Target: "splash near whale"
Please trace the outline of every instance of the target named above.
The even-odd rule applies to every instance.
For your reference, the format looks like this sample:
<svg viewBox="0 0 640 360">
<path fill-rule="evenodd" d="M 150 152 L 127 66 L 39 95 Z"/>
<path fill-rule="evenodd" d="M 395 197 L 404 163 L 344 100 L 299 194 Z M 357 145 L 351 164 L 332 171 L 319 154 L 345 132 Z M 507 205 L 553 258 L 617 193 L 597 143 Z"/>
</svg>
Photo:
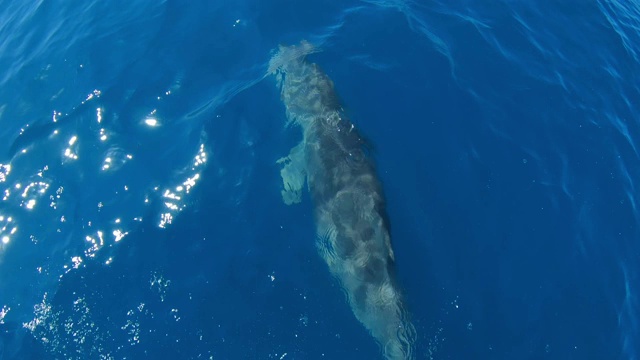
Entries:
<svg viewBox="0 0 640 360">
<path fill-rule="evenodd" d="M 365 142 L 355 127 L 347 118 L 335 93 L 333 83 L 317 64 L 306 61 L 307 55 L 317 51 L 310 43 L 303 41 L 298 45 L 280 47 L 270 60 L 268 72 L 275 76 L 286 111 L 287 123 L 297 125 L 302 129 L 303 139 L 287 156 L 279 160 L 284 188 L 281 194 L 286 205 L 299 202 L 306 182 L 314 203 L 317 237 L 316 243 L 318 250 L 334 277 L 339 281 L 347 296 L 348 302 L 355 316 L 378 342 L 386 359 L 413 359 L 415 331 L 407 316 L 400 292 L 392 275 L 394 256 L 384 209 L 383 192 Z"/>
</svg>

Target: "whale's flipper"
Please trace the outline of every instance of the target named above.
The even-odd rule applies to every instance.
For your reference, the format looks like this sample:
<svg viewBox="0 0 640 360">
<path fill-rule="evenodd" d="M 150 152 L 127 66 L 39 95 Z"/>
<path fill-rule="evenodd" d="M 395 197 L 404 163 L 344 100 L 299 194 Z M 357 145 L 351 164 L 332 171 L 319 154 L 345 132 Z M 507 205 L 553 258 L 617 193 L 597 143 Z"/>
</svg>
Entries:
<svg viewBox="0 0 640 360">
<path fill-rule="evenodd" d="M 283 189 L 281 192 L 282 197 L 285 204 L 289 205 L 301 202 L 302 190 L 305 184 L 306 174 L 304 148 L 304 143 L 302 142 L 293 148 L 292 148 L 288 156 L 282 158 L 277 161 L 278 164 L 284 164 L 280 172 L 283 182 Z"/>
</svg>

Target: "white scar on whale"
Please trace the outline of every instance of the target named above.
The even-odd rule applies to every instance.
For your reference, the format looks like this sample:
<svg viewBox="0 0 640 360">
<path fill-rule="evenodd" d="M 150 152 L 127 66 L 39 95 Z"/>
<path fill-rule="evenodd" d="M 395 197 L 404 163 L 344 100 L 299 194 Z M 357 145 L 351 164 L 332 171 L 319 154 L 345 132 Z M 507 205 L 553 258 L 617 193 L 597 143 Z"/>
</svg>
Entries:
<svg viewBox="0 0 640 360">
<path fill-rule="evenodd" d="M 331 273 L 340 283 L 346 294 L 350 306 L 355 316 L 378 342 L 386 359 L 412 359 L 415 336 L 415 329 L 409 320 L 396 282 L 392 275 L 394 258 L 384 207 L 383 192 L 365 142 L 352 123 L 347 119 L 335 93 L 333 83 L 317 64 L 306 62 L 306 56 L 316 51 L 310 43 L 303 41 L 297 46 L 281 46 L 269 62 L 268 74 L 275 74 L 285 108 L 288 123 L 299 125 L 303 133 L 303 141 L 293 148 L 288 156 L 277 161 L 284 166 L 281 171 L 284 186 L 282 193 L 283 200 L 287 205 L 300 202 L 306 180 L 314 205 L 317 231 L 316 244 Z"/>
</svg>

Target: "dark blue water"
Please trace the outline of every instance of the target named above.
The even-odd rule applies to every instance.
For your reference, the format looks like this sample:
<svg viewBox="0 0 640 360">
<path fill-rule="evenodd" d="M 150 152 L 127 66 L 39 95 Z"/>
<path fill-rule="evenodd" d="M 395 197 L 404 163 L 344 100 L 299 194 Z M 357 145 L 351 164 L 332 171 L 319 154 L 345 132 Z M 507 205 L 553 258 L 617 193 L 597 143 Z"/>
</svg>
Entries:
<svg viewBox="0 0 640 360">
<path fill-rule="evenodd" d="M 287 207 L 281 202 L 278 160 L 301 139 L 298 128 L 285 128 L 285 113 L 273 78 L 264 76 L 273 48 L 307 39 L 323 51 L 310 57 L 332 78 L 349 116 L 375 146 L 374 154 L 386 194 L 398 277 L 417 332 L 416 359 L 638 359 L 640 348 L 640 223 L 638 181 L 640 174 L 640 5 L 628 1 L 560 2 L 481 2 L 329 1 L 305 2 L 283 1 L 163 1 L 4 1 L 0 4 L 0 359 L 334 359 L 381 358 L 377 345 L 352 314 L 339 287 L 315 251 L 312 205 L 306 193 L 302 204 Z"/>
</svg>

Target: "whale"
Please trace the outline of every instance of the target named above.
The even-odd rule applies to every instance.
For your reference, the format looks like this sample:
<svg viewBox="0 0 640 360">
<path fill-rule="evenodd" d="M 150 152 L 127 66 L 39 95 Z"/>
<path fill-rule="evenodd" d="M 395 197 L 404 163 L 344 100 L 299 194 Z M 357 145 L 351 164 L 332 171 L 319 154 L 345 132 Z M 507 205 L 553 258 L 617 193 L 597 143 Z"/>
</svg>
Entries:
<svg viewBox="0 0 640 360">
<path fill-rule="evenodd" d="M 275 77 L 285 109 L 287 126 L 296 126 L 302 130 L 302 141 L 291 149 L 288 155 L 278 160 L 282 182 L 281 196 L 286 205 L 300 203 L 305 186 L 311 195 L 316 227 L 316 247 L 332 275 L 341 285 L 353 314 L 379 344 L 383 358 L 396 360 L 414 358 L 415 329 L 410 320 L 394 272 L 395 257 L 392 247 L 382 185 L 377 175 L 369 143 L 350 120 L 341 105 L 332 81 L 317 64 L 307 61 L 308 56 L 319 50 L 306 40 L 298 44 L 280 47 L 274 51 L 269 63 L 267 74 Z"/>
</svg>

